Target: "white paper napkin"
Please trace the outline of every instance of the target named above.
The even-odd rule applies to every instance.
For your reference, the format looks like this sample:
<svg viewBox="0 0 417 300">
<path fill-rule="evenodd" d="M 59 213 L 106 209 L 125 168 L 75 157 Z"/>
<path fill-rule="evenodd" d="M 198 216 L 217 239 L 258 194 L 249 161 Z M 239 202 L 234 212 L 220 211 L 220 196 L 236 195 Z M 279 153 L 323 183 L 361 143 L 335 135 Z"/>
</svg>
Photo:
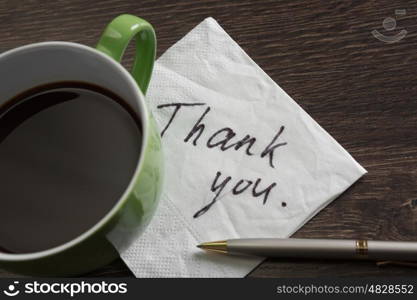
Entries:
<svg viewBox="0 0 417 300">
<path fill-rule="evenodd" d="M 347 152 L 302 109 L 266 74 L 247 55 L 218 24 L 213 18 L 207 18 L 158 59 L 147 97 L 161 130 L 166 162 L 166 178 L 165 187 L 159 207 L 147 230 L 127 247 L 122 235 L 110 237 L 125 262 L 137 277 L 243 277 L 260 262 L 262 258 L 242 258 L 203 253 L 195 247 L 200 242 L 242 237 L 288 237 L 324 207 L 338 196 L 366 172 Z"/>
</svg>

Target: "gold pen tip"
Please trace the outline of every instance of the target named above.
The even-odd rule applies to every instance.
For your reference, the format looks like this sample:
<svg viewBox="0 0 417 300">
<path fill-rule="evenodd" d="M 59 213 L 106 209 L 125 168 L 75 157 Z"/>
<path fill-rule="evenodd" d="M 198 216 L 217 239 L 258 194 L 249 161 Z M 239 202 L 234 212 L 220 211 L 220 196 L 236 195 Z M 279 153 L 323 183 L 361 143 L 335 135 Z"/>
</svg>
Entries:
<svg viewBox="0 0 417 300">
<path fill-rule="evenodd" d="M 198 248 L 203 249 L 208 251 L 212 251 L 226 253 L 227 251 L 227 241 L 217 241 L 213 242 L 207 242 L 197 245 Z"/>
</svg>

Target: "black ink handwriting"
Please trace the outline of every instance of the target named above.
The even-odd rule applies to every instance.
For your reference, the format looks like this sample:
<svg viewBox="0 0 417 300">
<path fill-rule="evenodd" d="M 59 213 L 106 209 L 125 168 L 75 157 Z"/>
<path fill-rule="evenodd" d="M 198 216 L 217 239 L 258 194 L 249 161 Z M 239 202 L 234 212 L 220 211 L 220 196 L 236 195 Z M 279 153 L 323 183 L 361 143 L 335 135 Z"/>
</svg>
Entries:
<svg viewBox="0 0 417 300">
<path fill-rule="evenodd" d="M 171 107 L 171 106 L 175 107 L 174 111 L 166 126 L 164 128 L 161 133 L 161 137 L 163 137 L 166 131 L 171 124 L 177 113 L 182 106 L 198 106 L 205 105 L 205 103 L 169 103 L 171 104 L 166 104 L 158 105 L 157 107 L 158 109 L 167 107 Z"/>
<path fill-rule="evenodd" d="M 257 178 L 254 185 L 252 180 L 244 179 L 238 180 L 231 190 L 233 195 L 237 195 L 241 194 L 246 191 L 251 185 L 252 187 L 251 195 L 256 198 L 263 195 L 263 199 L 262 203 L 265 205 L 272 190 L 277 184 L 274 182 L 262 190 L 257 190 L 261 182 L 261 178 Z M 192 217 L 197 218 L 204 214 L 217 202 L 220 195 L 232 179 L 232 177 L 228 176 L 218 184 L 219 179 L 222 174 L 220 171 L 218 171 L 213 182 L 211 186 L 211 192 L 215 193 L 214 197 L 209 203 L 199 210 Z"/>
<path fill-rule="evenodd" d="M 209 136 L 205 145 L 209 148 L 216 148 L 216 147 L 222 151 L 226 151 L 232 148 L 237 151 L 246 145 L 245 154 L 249 156 L 254 156 L 253 148 L 256 142 L 258 144 L 257 138 L 247 134 L 242 139 L 232 142 L 233 139 L 236 139 L 236 132 L 231 128 L 225 127 L 218 130 Z M 207 126 L 203 121 L 204 119 L 211 110 L 211 106 L 208 106 L 197 120 L 183 141 L 186 143 L 192 140 L 191 144 L 196 147 L 200 139 L 205 131 Z M 287 145 L 287 142 L 277 142 L 278 139 L 284 131 L 285 126 L 281 126 L 271 141 L 263 150 L 260 154 L 260 158 L 269 157 L 269 165 L 271 168 L 275 168 L 274 161 L 274 151 L 278 148 Z M 168 107 L 174 107 L 174 110 L 167 124 L 161 132 L 161 136 L 163 137 L 175 118 L 177 114 L 182 107 L 203 106 L 207 104 L 203 103 L 171 103 L 169 104 L 164 104 L 157 106 L 158 109 Z"/>
<path fill-rule="evenodd" d="M 195 213 L 193 217 L 196 218 L 202 215 L 210 209 L 213 204 L 217 201 L 217 199 L 224 188 L 231 179 L 231 176 L 226 177 L 220 184 L 216 186 L 218 180 L 221 175 L 221 172 L 217 172 L 216 176 L 211 186 L 211 190 L 212 192 L 216 192 L 215 196 L 212 200 L 211 202 Z"/>
<path fill-rule="evenodd" d="M 273 158 L 274 150 L 279 147 L 286 145 L 288 144 L 285 142 L 280 143 L 273 145 L 280 135 L 281 135 L 285 128 L 283 125 L 274 137 L 270 144 L 269 144 L 261 154 L 261 156 L 262 158 L 269 154 L 269 163 L 272 168 L 275 168 L 273 164 Z"/>
</svg>

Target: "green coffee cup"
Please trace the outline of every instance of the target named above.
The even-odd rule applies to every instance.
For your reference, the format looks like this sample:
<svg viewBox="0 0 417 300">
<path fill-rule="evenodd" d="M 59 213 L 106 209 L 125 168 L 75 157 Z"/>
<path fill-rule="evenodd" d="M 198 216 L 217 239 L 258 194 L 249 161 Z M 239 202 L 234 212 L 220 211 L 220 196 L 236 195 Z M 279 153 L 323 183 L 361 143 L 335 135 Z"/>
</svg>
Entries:
<svg viewBox="0 0 417 300">
<path fill-rule="evenodd" d="M 109 241 L 109 236 L 122 237 L 124 243 L 128 244 L 130 240 L 140 234 L 148 224 L 157 206 L 162 187 L 163 175 L 163 160 L 160 137 L 155 121 L 146 103 L 144 95 L 149 83 L 155 58 L 156 38 L 152 26 L 144 20 L 131 15 L 121 15 L 113 20 L 106 28 L 95 49 L 77 43 L 61 42 L 46 42 L 27 45 L 6 52 L 0 55 L 0 77 L 3 81 L 0 90 L 0 106 L 16 95 L 37 86 L 62 81 L 76 81 L 104 87 L 123 98 L 129 105 L 141 124 L 142 132 L 140 136 L 142 147 L 134 174 L 124 192 L 110 211 L 106 214 L 93 226 L 77 237 L 59 246 L 39 252 L 18 254 L 0 252 L 0 267 L 18 273 L 41 276 L 65 276 L 83 274 L 105 265 L 117 258 L 118 254 Z M 128 44 L 134 37 L 136 41 L 136 57 L 131 73 L 127 72 L 119 63 Z"/>
</svg>

